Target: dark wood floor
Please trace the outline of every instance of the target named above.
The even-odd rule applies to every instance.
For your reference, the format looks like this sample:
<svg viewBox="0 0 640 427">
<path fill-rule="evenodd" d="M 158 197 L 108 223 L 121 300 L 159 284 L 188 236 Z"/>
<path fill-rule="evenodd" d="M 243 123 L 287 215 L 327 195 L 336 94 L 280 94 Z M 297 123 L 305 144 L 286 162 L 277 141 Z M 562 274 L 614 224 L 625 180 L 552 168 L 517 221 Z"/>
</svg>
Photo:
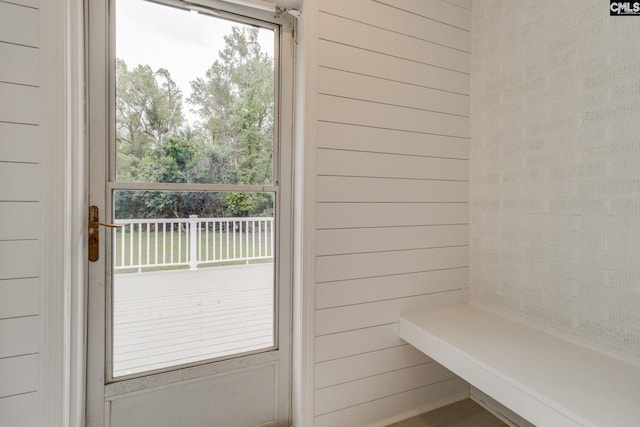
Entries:
<svg viewBox="0 0 640 427">
<path fill-rule="evenodd" d="M 387 427 L 507 427 L 507 425 L 498 419 L 475 402 L 469 399 L 467 399 L 435 410 L 401 422 L 392 425 Z"/>
</svg>

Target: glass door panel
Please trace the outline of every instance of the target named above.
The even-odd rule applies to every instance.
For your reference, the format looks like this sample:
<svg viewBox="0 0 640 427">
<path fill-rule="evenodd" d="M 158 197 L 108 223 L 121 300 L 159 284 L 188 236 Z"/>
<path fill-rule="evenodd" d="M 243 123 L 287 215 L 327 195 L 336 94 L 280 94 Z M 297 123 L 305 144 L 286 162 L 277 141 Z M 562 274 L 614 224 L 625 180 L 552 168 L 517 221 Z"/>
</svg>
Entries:
<svg viewBox="0 0 640 427">
<path fill-rule="evenodd" d="M 275 75 L 274 58 L 277 54 L 275 29 L 218 18 L 212 13 L 196 13 L 141 0 L 128 0 L 115 3 L 114 125 L 110 169 L 110 183 L 113 222 L 122 227 L 112 233 L 110 332 L 110 378 L 119 379 L 277 348 L 275 305 L 276 291 L 276 205 L 278 200 L 277 167 Z"/>
<path fill-rule="evenodd" d="M 274 30 L 219 18 L 212 15 L 178 9 L 142 0 L 127 0 L 116 2 L 115 125 L 115 155 L 113 179 L 119 182 L 231 184 L 244 185 L 270 185 L 274 183 L 275 87 L 274 59 L 276 47 Z"/>
<path fill-rule="evenodd" d="M 171 367 L 272 349 L 275 345 L 275 275 L 274 266 L 275 246 L 274 193 L 223 193 L 136 191 L 115 191 L 116 211 L 114 223 L 122 227 L 113 231 L 113 279 L 112 292 L 113 378 L 132 375 Z M 172 206 L 180 212 L 179 216 L 165 215 L 160 211 L 147 211 L 146 215 L 134 214 L 134 206 L 162 206 L 161 200 L 172 200 Z M 240 211 L 238 203 L 245 203 Z"/>
</svg>

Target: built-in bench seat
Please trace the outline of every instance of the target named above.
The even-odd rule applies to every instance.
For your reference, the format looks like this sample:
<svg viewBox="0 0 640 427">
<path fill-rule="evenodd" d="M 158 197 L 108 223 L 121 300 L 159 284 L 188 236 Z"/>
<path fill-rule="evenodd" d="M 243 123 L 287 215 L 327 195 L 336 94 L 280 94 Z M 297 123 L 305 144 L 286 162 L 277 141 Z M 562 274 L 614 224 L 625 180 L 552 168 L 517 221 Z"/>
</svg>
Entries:
<svg viewBox="0 0 640 427">
<path fill-rule="evenodd" d="M 532 327 L 513 319 L 470 304 L 463 304 L 401 315 L 399 319 L 399 336 L 474 386 L 532 423 L 540 427 L 586 426 L 615 427 L 640 426 L 640 366 Z"/>
</svg>

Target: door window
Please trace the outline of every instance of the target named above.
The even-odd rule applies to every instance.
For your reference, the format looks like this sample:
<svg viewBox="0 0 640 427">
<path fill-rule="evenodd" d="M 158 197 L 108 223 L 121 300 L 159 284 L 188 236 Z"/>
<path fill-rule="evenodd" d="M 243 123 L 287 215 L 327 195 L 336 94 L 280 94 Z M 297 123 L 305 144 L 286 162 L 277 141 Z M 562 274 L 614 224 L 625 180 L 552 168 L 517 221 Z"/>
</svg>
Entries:
<svg viewBox="0 0 640 427">
<path fill-rule="evenodd" d="M 114 127 L 111 151 L 109 187 L 114 224 L 122 226 L 111 234 L 112 275 L 108 363 L 110 379 L 128 378 L 167 369 L 277 348 L 276 277 L 279 208 L 276 80 L 277 27 L 249 20 L 228 20 L 215 16 L 215 11 L 203 13 L 177 9 L 141 0 L 116 1 L 115 6 L 115 52 L 113 102 Z"/>
</svg>

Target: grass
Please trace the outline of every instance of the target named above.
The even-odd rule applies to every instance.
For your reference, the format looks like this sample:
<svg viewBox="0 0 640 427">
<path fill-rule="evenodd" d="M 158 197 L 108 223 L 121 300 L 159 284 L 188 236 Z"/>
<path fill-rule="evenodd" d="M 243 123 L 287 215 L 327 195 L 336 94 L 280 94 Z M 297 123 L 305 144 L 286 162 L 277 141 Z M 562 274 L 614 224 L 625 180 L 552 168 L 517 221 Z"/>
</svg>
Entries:
<svg viewBox="0 0 640 427">
<path fill-rule="evenodd" d="M 175 231 L 163 233 L 133 231 L 132 234 L 128 228 L 119 230 L 115 233 L 114 252 L 114 262 L 118 273 L 137 272 L 139 265 L 145 265 L 144 271 L 179 269 L 188 268 L 189 254 L 188 233 Z M 234 265 L 247 263 L 246 259 L 233 261 L 238 258 L 245 258 L 254 254 L 265 256 L 272 256 L 270 241 L 265 242 L 264 231 L 260 242 L 256 233 L 254 242 L 254 237 L 251 232 L 247 234 L 238 232 L 234 234 L 230 231 L 228 238 L 226 232 L 203 231 L 199 235 L 198 255 L 200 260 L 198 266 Z M 272 261 L 261 259 L 252 259 L 248 263 L 268 262 Z M 124 235 L 124 261 L 122 257 L 123 233 Z M 166 253 L 163 260 L 163 249 Z M 267 239 L 271 238 L 268 231 Z M 157 265 L 166 263 L 172 265 Z"/>
</svg>

